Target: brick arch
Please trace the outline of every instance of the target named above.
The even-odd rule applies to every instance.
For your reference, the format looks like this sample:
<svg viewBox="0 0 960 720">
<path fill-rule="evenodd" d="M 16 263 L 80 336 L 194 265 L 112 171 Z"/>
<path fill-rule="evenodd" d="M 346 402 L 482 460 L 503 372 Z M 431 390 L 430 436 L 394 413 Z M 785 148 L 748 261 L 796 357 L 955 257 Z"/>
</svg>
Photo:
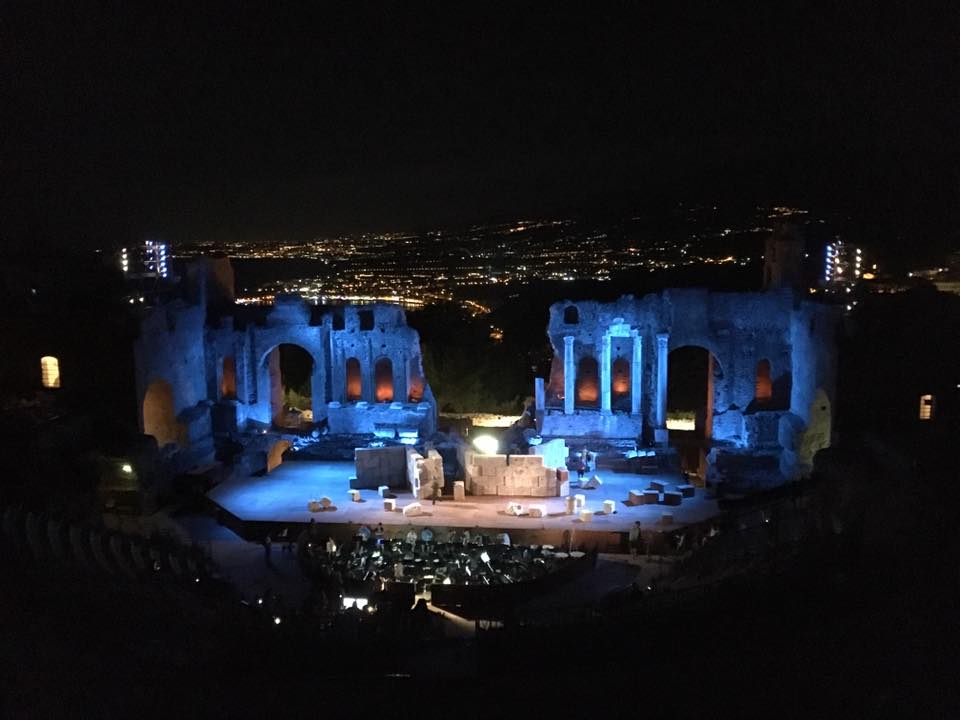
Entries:
<svg viewBox="0 0 960 720">
<path fill-rule="evenodd" d="M 575 392 L 576 404 L 585 407 L 599 407 L 600 397 L 599 364 L 594 357 L 587 355 L 581 357 L 577 365 Z"/>
<path fill-rule="evenodd" d="M 393 365 L 390 357 L 382 356 L 376 360 L 374 367 L 374 382 L 375 400 L 378 402 L 392 402 L 394 398 L 394 388 Z"/>
<path fill-rule="evenodd" d="M 177 444 L 181 442 L 182 436 L 181 427 L 176 417 L 172 384 L 162 379 L 157 379 L 149 384 L 143 398 L 142 409 L 143 428 L 144 434 L 153 436 L 160 447 L 170 444 Z"/>
<path fill-rule="evenodd" d="M 362 374 L 360 361 L 355 357 L 348 357 L 345 362 L 345 399 L 350 402 L 359 401 L 362 397 Z"/>
</svg>

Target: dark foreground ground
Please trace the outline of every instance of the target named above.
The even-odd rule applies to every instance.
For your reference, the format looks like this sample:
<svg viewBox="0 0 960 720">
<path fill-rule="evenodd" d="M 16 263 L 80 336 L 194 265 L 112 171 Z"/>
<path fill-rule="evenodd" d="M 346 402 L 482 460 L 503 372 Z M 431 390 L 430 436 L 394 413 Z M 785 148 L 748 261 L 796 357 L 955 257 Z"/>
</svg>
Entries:
<svg viewBox="0 0 960 720">
<path fill-rule="evenodd" d="M 956 557 L 934 553 L 906 562 L 865 555 L 857 549 L 830 543 L 766 564 L 758 572 L 684 593 L 628 597 L 552 620 L 548 626 L 511 623 L 469 641 L 443 640 L 410 620 L 361 632 L 317 632 L 294 621 L 276 627 L 240 604 L 229 605 L 200 593 L 135 581 L 56 573 L 6 558 L 0 615 L 0 714 L 6 717 L 74 716 L 151 717 L 177 711 L 190 716 L 276 715 L 292 704 L 314 712 L 338 705 L 390 714 L 422 706 L 453 707 L 438 698 L 447 692 L 458 694 L 455 716 L 476 716 L 487 703 L 517 709 L 581 702 L 594 710 L 608 707 L 632 714 L 827 716 L 950 716 L 958 705 L 956 674 L 959 636 Z M 485 699 L 478 705 L 465 699 L 475 696 Z"/>
</svg>

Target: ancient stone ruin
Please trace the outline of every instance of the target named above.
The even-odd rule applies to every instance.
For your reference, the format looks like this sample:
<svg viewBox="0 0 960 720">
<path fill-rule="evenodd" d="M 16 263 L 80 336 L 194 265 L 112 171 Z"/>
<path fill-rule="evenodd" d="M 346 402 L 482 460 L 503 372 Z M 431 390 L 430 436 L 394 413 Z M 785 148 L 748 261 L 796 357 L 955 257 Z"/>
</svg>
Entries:
<svg viewBox="0 0 960 720">
<path fill-rule="evenodd" d="M 548 334 L 555 354 L 549 380 L 537 379 L 535 394 L 538 431 L 546 438 L 564 437 L 570 444 L 621 440 L 662 446 L 685 437 L 704 451 L 706 461 L 713 462 L 721 452 L 769 458 L 786 478 L 809 472 L 814 452 L 830 444 L 836 369 L 834 338 L 838 319 L 837 308 L 807 301 L 788 288 L 761 292 L 713 292 L 703 289 L 670 289 L 638 298 L 628 295 L 609 303 L 590 301 L 556 303 L 551 307 Z M 681 375 L 671 382 L 674 366 Z"/>
<path fill-rule="evenodd" d="M 370 435 L 414 440 L 432 435 L 436 421 L 433 396 L 423 374 L 418 333 L 407 325 L 403 308 L 384 304 L 328 308 L 309 305 L 297 296 L 278 296 L 273 307 L 245 307 L 233 304 L 233 279 L 228 260 L 201 259 L 190 266 L 182 294 L 152 307 L 142 319 L 135 347 L 136 382 L 141 428 L 184 468 L 212 460 L 214 435 L 231 438 L 272 429 Z M 282 354 L 286 351 L 306 354 L 299 359 L 308 366 L 309 393 L 298 398 L 303 406 L 292 410 L 285 400 Z"/>
</svg>

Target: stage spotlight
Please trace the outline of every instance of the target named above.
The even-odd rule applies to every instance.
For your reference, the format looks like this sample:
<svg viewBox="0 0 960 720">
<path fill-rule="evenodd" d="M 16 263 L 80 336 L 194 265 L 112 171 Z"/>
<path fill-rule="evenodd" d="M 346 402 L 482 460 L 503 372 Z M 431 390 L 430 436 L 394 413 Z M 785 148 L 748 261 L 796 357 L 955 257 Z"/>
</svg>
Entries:
<svg viewBox="0 0 960 720">
<path fill-rule="evenodd" d="M 495 437 L 488 435 L 482 435 L 473 439 L 473 444 L 477 451 L 483 454 L 492 455 L 497 453 L 499 449 L 499 442 Z"/>
<path fill-rule="evenodd" d="M 124 473 L 128 474 L 132 473 L 133 469 L 131 465 L 129 463 L 124 463 L 121 467 L 121 469 Z"/>
</svg>

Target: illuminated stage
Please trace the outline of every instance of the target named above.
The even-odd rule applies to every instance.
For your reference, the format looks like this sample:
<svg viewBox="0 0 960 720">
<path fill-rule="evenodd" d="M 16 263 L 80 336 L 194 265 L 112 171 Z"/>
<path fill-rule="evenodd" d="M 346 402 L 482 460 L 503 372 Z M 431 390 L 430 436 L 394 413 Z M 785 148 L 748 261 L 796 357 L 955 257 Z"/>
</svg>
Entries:
<svg viewBox="0 0 960 720">
<path fill-rule="evenodd" d="M 576 538 L 596 535 L 594 544 L 607 547 L 620 540 L 638 520 L 645 529 L 669 530 L 707 520 L 719 513 L 716 500 L 707 499 L 703 490 L 698 488 L 695 497 L 685 498 L 680 506 L 648 505 L 626 505 L 629 490 L 642 490 L 655 480 L 671 485 L 681 482 L 679 476 L 599 472 L 604 485 L 594 490 L 570 490 L 586 496 L 586 507 L 595 513 L 591 522 L 584 523 L 575 515 L 565 515 L 565 499 L 487 496 L 469 496 L 461 503 L 446 498 L 434 504 L 423 500 L 423 515 L 406 517 L 400 511 L 386 512 L 382 500 L 374 490 L 360 490 L 361 502 L 352 502 L 348 493 L 348 478 L 355 473 L 353 463 L 340 461 L 287 461 L 265 476 L 243 478 L 222 483 L 208 493 L 209 499 L 229 514 L 225 521 L 240 526 L 237 531 L 249 538 L 312 521 L 324 526 L 324 532 L 341 537 L 351 534 L 356 525 L 374 526 L 382 522 L 388 532 L 407 531 L 410 526 L 435 529 L 477 528 L 493 533 L 506 530 L 516 542 L 559 542 L 565 531 L 573 531 Z M 538 504 L 546 506 L 546 516 L 541 518 L 509 515 L 504 511 L 511 500 L 523 505 Z M 336 509 L 314 513 L 307 509 L 307 501 L 325 496 L 331 499 Z M 415 501 L 410 493 L 395 491 L 398 509 Z M 602 512 L 603 500 L 614 500 L 616 512 L 608 515 Z M 661 519 L 664 512 L 672 514 L 672 524 L 662 524 Z"/>
</svg>

